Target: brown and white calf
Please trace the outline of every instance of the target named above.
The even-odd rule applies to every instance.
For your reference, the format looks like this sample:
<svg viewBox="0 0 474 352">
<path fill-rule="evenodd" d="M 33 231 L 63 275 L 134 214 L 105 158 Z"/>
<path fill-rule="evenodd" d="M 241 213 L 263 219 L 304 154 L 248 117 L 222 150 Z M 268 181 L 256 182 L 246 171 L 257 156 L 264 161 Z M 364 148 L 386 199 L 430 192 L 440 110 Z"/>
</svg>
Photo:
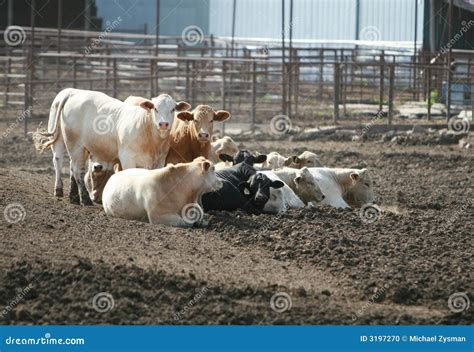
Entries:
<svg viewBox="0 0 474 352">
<path fill-rule="evenodd" d="M 51 139 L 41 145 L 40 150 L 51 146 L 53 153 L 53 161 L 56 174 L 55 195 L 63 196 L 63 187 L 61 177 L 64 152 L 67 148 L 70 158 L 71 174 L 71 190 L 69 198 L 72 203 L 91 205 L 92 203 L 84 183 L 86 161 L 90 154 L 103 163 L 114 163 L 119 161 L 124 169 L 139 167 L 150 169 L 163 166 L 164 154 L 160 153 L 158 141 L 162 138 L 169 138 L 170 128 L 175 109 L 188 109 L 190 104 L 184 103 L 177 104 L 173 98 L 165 94 L 158 96 L 151 101 L 147 100 L 135 106 L 123 102 L 100 92 L 68 88 L 61 91 L 55 98 L 51 107 L 48 124 L 48 133 L 42 135 L 47 135 Z"/>
<path fill-rule="evenodd" d="M 221 110 L 215 111 L 210 106 L 204 105 L 199 105 L 192 111 L 183 111 L 176 114 L 171 131 L 170 149 L 166 161 L 167 164 L 174 164 L 182 162 L 189 162 L 200 156 L 209 157 L 211 150 L 211 137 L 213 133 L 213 121 L 221 122 L 227 120 L 230 116 L 229 112 Z"/>
</svg>

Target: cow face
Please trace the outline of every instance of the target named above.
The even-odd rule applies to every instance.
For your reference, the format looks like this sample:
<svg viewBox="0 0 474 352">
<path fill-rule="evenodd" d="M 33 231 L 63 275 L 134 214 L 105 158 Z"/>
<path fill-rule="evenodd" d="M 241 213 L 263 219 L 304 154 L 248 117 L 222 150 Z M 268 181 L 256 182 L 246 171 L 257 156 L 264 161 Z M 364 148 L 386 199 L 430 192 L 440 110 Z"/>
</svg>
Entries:
<svg viewBox="0 0 474 352">
<path fill-rule="evenodd" d="M 94 161 L 90 160 L 88 170 L 84 177 L 84 181 L 90 197 L 92 201 L 97 203 L 101 203 L 101 199 L 104 187 L 109 179 L 114 173 L 114 169 L 110 167 L 106 167 L 101 163 Z"/>
<path fill-rule="evenodd" d="M 278 189 L 284 186 L 283 182 L 277 180 L 273 181 L 263 174 L 256 174 L 251 176 L 247 182 L 243 182 L 239 185 L 239 189 L 245 197 L 249 199 L 249 200 L 255 208 L 262 210 L 270 199 L 270 188 Z"/>
<path fill-rule="evenodd" d="M 292 156 L 286 159 L 284 163 L 284 166 L 301 169 L 301 168 L 306 167 L 322 167 L 322 165 L 319 158 L 317 154 L 307 151 L 304 152 L 298 156 Z"/>
<path fill-rule="evenodd" d="M 162 94 L 152 99 L 151 104 L 144 102 L 139 105 L 146 109 L 152 110 L 154 114 L 155 120 L 159 130 L 161 138 L 165 138 L 169 135 L 172 125 L 174 117 L 174 112 L 181 112 L 186 110 L 192 107 L 188 103 L 183 101 L 177 102 L 170 96 L 167 94 Z"/>
<path fill-rule="evenodd" d="M 203 189 L 204 193 L 217 191 L 222 188 L 223 184 L 221 180 L 217 176 L 215 172 L 215 167 L 213 163 L 201 156 L 193 160 L 193 162 L 198 164 L 200 171 L 201 175 L 203 175 L 205 181 Z"/>
<path fill-rule="evenodd" d="M 228 155 L 222 154 L 219 156 L 222 161 L 229 161 L 233 162 L 234 165 L 239 163 L 244 162 L 247 164 L 252 165 L 256 163 L 262 163 L 266 161 L 267 160 L 267 156 L 262 154 L 260 155 L 253 156 L 248 150 L 239 150 L 237 154 L 236 153 L 234 157 L 232 157 Z"/>
<path fill-rule="evenodd" d="M 216 121 L 222 122 L 228 119 L 230 116 L 229 112 L 222 110 L 214 111 L 210 106 L 204 105 L 198 105 L 192 112 L 184 111 L 177 114 L 177 118 L 178 118 L 184 121 L 190 121 L 190 127 L 195 139 L 201 143 L 210 143 L 213 132 L 213 122 Z"/>
<path fill-rule="evenodd" d="M 214 141 L 212 143 L 213 146 L 216 146 L 215 152 L 216 156 L 220 156 L 222 154 L 232 156 L 236 155 L 239 151 L 239 150 L 236 144 L 232 139 L 232 138 L 226 136 L 226 137 L 221 138 Z"/>
<path fill-rule="evenodd" d="M 368 203 L 374 203 L 375 199 L 372 186 L 373 184 L 370 176 L 366 168 L 361 170 L 354 170 L 350 175 L 351 182 L 352 184 L 349 188 L 347 192 L 343 196 L 343 197 L 347 204 L 354 208 L 359 208 Z"/>
<path fill-rule="evenodd" d="M 300 199 L 306 204 L 310 202 L 318 202 L 322 201 L 325 197 L 320 188 L 316 180 L 310 172 L 305 166 L 296 176 L 293 180 L 295 185 L 296 192 Z"/>
</svg>

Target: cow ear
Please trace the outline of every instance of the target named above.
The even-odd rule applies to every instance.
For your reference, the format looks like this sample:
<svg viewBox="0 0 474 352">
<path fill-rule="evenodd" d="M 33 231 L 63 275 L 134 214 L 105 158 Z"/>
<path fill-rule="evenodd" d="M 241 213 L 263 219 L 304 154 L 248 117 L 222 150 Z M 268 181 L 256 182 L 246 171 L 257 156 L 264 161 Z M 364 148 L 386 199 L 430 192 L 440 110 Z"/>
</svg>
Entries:
<svg viewBox="0 0 474 352">
<path fill-rule="evenodd" d="M 262 155 L 258 155 L 258 156 L 254 158 L 254 163 L 262 163 L 266 161 L 267 160 L 267 156 L 263 154 Z"/>
<path fill-rule="evenodd" d="M 211 139 L 212 142 L 214 142 L 218 140 L 219 139 L 217 135 L 213 135 Z"/>
<path fill-rule="evenodd" d="M 283 166 L 290 166 L 293 160 L 293 157 L 289 157 L 287 158 L 286 158 L 283 164 Z"/>
<path fill-rule="evenodd" d="M 228 162 L 233 162 L 233 158 L 227 154 L 219 154 L 219 158 L 221 161 Z"/>
<path fill-rule="evenodd" d="M 299 184 L 300 180 L 301 182 L 302 177 L 301 176 L 297 176 L 294 178 L 294 182 L 297 184 Z"/>
<path fill-rule="evenodd" d="M 250 195 L 250 184 L 247 182 L 241 182 L 238 186 L 238 188 L 242 194 L 247 195 L 247 196 Z"/>
<path fill-rule="evenodd" d="M 219 110 L 215 112 L 214 116 L 214 120 L 217 121 L 221 122 L 225 121 L 230 117 L 230 113 L 226 111 L 222 110 Z"/>
<path fill-rule="evenodd" d="M 204 161 L 202 164 L 202 169 L 205 173 L 206 172 L 210 169 L 211 165 L 212 164 L 208 161 Z"/>
<path fill-rule="evenodd" d="M 114 167 L 114 173 L 115 173 L 119 172 L 123 170 L 122 167 L 121 163 L 119 162 L 117 163 L 115 163 L 113 169 Z"/>
<path fill-rule="evenodd" d="M 185 111 L 191 108 L 191 105 L 188 103 L 183 101 L 179 101 L 181 102 L 176 103 L 175 110 L 178 112 Z"/>
<path fill-rule="evenodd" d="M 301 161 L 301 159 L 297 156 L 292 156 L 293 162 L 297 164 L 299 164 Z"/>
<path fill-rule="evenodd" d="M 285 185 L 282 181 L 276 180 L 272 182 L 271 185 L 272 188 L 277 188 L 275 189 L 281 188 Z"/>
<path fill-rule="evenodd" d="M 360 175 L 358 173 L 354 173 L 354 172 L 350 174 L 350 176 L 351 180 L 355 183 L 356 182 L 360 179 Z"/>
<path fill-rule="evenodd" d="M 181 111 L 176 115 L 178 119 L 182 120 L 183 121 L 192 121 L 194 118 L 193 114 L 191 112 L 187 111 Z"/>
<path fill-rule="evenodd" d="M 150 101 L 145 101 L 141 103 L 140 104 L 139 106 L 144 109 L 149 110 L 155 109 L 154 108 L 154 104 Z"/>
</svg>

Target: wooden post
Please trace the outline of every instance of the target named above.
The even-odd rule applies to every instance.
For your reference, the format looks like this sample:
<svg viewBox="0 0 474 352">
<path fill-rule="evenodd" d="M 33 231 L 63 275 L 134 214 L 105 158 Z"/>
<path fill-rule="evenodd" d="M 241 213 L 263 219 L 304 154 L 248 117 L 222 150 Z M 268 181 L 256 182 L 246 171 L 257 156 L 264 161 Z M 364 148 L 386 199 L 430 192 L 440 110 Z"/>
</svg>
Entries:
<svg viewBox="0 0 474 352">
<path fill-rule="evenodd" d="M 334 66 L 334 106 L 333 123 L 336 124 L 339 117 L 339 97 L 340 69 L 340 63 L 335 63 Z"/>
<path fill-rule="evenodd" d="M 392 124 L 393 110 L 394 89 L 394 79 L 395 67 L 392 63 L 389 67 L 389 89 L 388 96 L 389 94 L 388 101 L 388 124 L 390 125 Z"/>
<path fill-rule="evenodd" d="M 257 71 L 257 65 L 255 61 L 253 62 L 252 71 L 252 122 L 251 127 L 252 133 L 255 133 L 256 109 L 256 105 L 257 85 L 257 74 L 256 69 Z"/>
</svg>

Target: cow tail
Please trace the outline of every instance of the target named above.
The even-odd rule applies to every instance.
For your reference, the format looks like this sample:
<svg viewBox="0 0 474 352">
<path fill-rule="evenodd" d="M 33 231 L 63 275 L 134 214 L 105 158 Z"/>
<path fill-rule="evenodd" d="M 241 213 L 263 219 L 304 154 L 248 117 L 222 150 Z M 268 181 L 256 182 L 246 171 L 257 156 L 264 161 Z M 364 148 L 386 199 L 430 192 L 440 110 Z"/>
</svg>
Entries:
<svg viewBox="0 0 474 352">
<path fill-rule="evenodd" d="M 69 97 L 69 92 L 62 91 L 58 94 L 54 100 L 51 107 L 49 116 L 48 125 L 48 130 L 40 129 L 33 133 L 33 140 L 36 141 L 41 141 L 37 143 L 35 142 L 35 146 L 37 150 L 42 151 L 54 144 L 57 140 L 59 136 L 60 132 L 60 120 L 61 114 L 65 104 Z M 46 138 L 46 141 L 43 140 Z"/>
</svg>

